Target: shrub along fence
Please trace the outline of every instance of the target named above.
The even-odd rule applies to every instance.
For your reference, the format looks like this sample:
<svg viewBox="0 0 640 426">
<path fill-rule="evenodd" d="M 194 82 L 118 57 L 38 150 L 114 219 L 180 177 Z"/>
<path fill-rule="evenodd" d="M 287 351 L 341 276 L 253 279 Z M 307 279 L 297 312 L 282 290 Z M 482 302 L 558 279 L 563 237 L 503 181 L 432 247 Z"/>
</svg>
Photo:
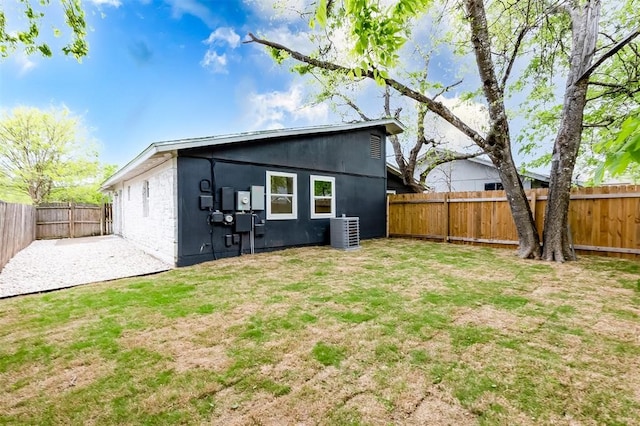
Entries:
<svg viewBox="0 0 640 426">
<path fill-rule="evenodd" d="M 36 210 L 34 206 L 28 205 L 8 203 L 0 201 L 0 272 L 8 261 L 18 252 L 29 245 L 36 237 Z"/>
<path fill-rule="evenodd" d="M 431 239 L 457 243 L 467 243 L 487 245 L 514 246 L 518 244 L 516 230 L 504 191 L 486 191 L 480 192 L 431 193 L 423 194 L 402 194 L 389 196 L 388 233 L 390 237 L 407 237 Z M 640 259 L 640 185 L 587 188 L 572 189 L 569 211 L 569 229 L 574 249 L 579 253 L 602 254 L 609 256 Z M 535 189 L 526 191 L 536 222 L 539 234 L 542 234 L 548 189 Z"/>
<path fill-rule="evenodd" d="M 37 239 L 75 238 L 79 237 L 112 234 L 112 211 L 111 204 L 98 205 L 67 203 L 50 203 L 48 204 L 42 204 L 37 207 L 37 228 L 36 233 Z"/>
</svg>

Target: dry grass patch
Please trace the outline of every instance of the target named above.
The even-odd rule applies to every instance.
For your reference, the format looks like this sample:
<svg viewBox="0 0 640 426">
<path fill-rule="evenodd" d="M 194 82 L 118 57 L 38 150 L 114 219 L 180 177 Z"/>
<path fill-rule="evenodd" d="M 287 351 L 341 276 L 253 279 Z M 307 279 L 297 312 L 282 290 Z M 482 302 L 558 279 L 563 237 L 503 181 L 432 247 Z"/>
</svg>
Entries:
<svg viewBox="0 0 640 426">
<path fill-rule="evenodd" d="M 211 262 L 158 275 L 0 301 L 0 390 L 10 403 L 0 409 L 0 423 L 77 424 L 333 424 L 633 424 L 640 415 L 640 291 L 638 263 L 585 257 L 572 264 L 559 265 L 518 259 L 510 251 L 403 240 L 364 241 L 361 251 L 343 252 L 324 247 L 296 249 Z"/>
<path fill-rule="evenodd" d="M 94 355 L 87 357 L 81 357 L 70 359 L 58 359 L 50 365 L 36 364 L 27 364 L 17 370 L 0 375 L 0 389 L 11 389 L 11 392 L 5 392 L 2 397 L 3 402 L 0 406 L 0 417 L 16 415 L 29 408 L 31 401 L 50 395 L 63 395 L 83 389 L 96 381 L 113 373 L 116 364 Z"/>
</svg>

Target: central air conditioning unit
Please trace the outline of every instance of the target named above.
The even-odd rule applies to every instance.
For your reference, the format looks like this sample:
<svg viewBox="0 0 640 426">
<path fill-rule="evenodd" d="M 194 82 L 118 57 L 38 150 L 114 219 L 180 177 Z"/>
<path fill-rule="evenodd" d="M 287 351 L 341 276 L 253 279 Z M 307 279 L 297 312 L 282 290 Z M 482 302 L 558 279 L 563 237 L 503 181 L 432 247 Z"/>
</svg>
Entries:
<svg viewBox="0 0 640 426">
<path fill-rule="evenodd" d="M 330 218 L 330 233 L 331 247 L 346 250 L 360 249 L 359 218 L 357 217 L 347 217 L 343 216 L 336 218 Z"/>
</svg>

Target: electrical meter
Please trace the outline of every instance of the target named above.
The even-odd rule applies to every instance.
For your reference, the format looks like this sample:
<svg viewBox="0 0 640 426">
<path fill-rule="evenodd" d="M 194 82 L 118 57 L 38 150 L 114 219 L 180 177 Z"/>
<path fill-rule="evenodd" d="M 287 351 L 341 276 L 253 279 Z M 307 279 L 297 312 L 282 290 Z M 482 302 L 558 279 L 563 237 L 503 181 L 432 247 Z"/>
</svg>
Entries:
<svg viewBox="0 0 640 426">
<path fill-rule="evenodd" d="M 250 201 L 251 193 L 248 191 L 237 191 L 236 194 L 236 210 L 239 211 L 247 211 L 251 210 L 251 205 Z"/>
</svg>

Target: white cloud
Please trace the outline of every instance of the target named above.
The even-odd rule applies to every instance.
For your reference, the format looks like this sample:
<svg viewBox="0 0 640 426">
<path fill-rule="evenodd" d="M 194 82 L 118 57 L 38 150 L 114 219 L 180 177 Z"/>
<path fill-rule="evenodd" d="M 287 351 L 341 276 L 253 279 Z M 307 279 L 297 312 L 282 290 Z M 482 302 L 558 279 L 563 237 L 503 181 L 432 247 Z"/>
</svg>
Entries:
<svg viewBox="0 0 640 426">
<path fill-rule="evenodd" d="M 329 114 L 329 110 L 327 104 L 311 105 L 307 105 L 304 98 L 303 88 L 301 84 L 294 84 L 287 92 L 277 91 L 265 93 L 251 93 L 247 99 L 248 109 L 247 119 L 254 130 L 273 129 L 288 127 L 295 123 L 299 125 L 311 125 L 322 124 L 326 122 Z"/>
<path fill-rule="evenodd" d="M 218 55 L 214 50 L 208 50 L 200 64 L 204 67 L 215 73 L 220 73 L 225 74 L 228 72 L 226 68 L 227 64 L 227 59 L 226 54 Z"/>
<path fill-rule="evenodd" d="M 482 135 L 485 135 L 489 122 L 489 118 L 487 109 L 485 105 L 471 101 L 464 101 L 456 97 L 451 98 L 439 98 L 439 100 L 464 122 Z M 432 114 L 430 119 L 430 123 L 426 126 L 431 136 L 442 142 L 446 148 L 456 151 L 467 152 L 477 151 L 478 147 L 465 135 L 452 125 L 440 118 Z"/>
<path fill-rule="evenodd" d="M 222 41 L 227 43 L 232 48 L 236 48 L 240 43 L 240 37 L 232 28 L 226 27 L 219 27 L 213 32 L 209 35 L 208 39 L 204 41 L 205 44 L 212 45 L 218 41 Z"/>
<path fill-rule="evenodd" d="M 173 17 L 177 19 L 181 18 L 183 15 L 188 14 L 196 17 L 210 27 L 213 27 L 215 23 L 215 18 L 210 9 L 206 4 L 203 4 L 196 0 L 165 0 L 166 3 L 171 6 Z"/>
<path fill-rule="evenodd" d="M 310 5 L 311 6 L 315 5 L 315 0 L 244 0 L 244 3 L 250 7 L 256 15 L 269 20 L 276 21 L 292 22 L 300 20 L 303 13 L 311 11 Z"/>
<path fill-rule="evenodd" d="M 292 31 L 287 25 L 282 25 L 270 28 L 261 32 L 259 36 L 264 39 L 287 46 L 293 50 L 305 53 L 310 53 L 314 46 L 310 39 L 310 33 L 307 31 L 298 30 Z M 264 46 L 256 44 L 255 46 L 259 49 L 263 50 Z"/>
<path fill-rule="evenodd" d="M 88 0 L 89 2 L 95 4 L 93 5 L 101 6 L 105 5 L 106 6 L 110 6 L 118 8 L 123 4 L 120 0 Z"/>
<path fill-rule="evenodd" d="M 15 55 L 15 60 L 19 68 L 18 75 L 21 77 L 25 75 L 37 66 L 36 62 L 32 61 L 29 56 L 24 53 L 20 53 Z"/>
<path fill-rule="evenodd" d="M 240 37 L 232 28 L 226 27 L 219 27 L 209 35 L 209 36 L 203 43 L 209 45 L 208 49 L 205 53 L 204 57 L 200 64 L 204 67 L 216 73 L 227 73 L 226 67 L 228 62 L 226 54 L 218 52 L 215 47 L 217 45 L 226 43 L 234 50 L 240 43 Z"/>
</svg>

